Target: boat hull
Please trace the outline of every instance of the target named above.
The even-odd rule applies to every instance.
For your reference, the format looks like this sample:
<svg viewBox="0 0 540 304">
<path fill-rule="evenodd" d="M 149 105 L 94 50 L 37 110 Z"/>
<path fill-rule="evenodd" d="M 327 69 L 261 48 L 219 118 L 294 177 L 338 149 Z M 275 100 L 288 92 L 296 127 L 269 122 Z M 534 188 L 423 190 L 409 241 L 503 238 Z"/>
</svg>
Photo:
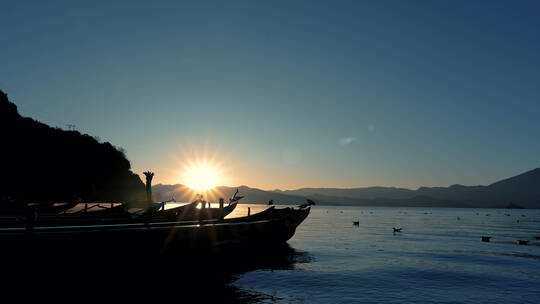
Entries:
<svg viewBox="0 0 540 304">
<path fill-rule="evenodd" d="M 38 227 L 31 231 L 20 228 L 0 228 L 0 241 L 8 248 L 16 248 L 34 251 L 39 250 L 71 251 L 75 249 L 86 253 L 104 250 L 106 252 L 119 249 L 138 252 L 147 250 L 154 251 L 158 248 L 160 251 L 194 249 L 204 249 L 235 245 L 260 246 L 267 246 L 286 242 L 293 236 L 298 225 L 308 216 L 310 209 L 293 209 L 279 216 L 262 220 L 200 224 L 172 223 L 159 223 L 155 222 L 146 224 L 141 223 L 133 224 Z"/>
<path fill-rule="evenodd" d="M 221 209 L 217 208 L 198 209 L 190 205 L 182 206 L 170 211 L 165 209 L 163 212 L 158 212 L 150 217 L 146 214 L 141 214 L 137 216 L 123 212 L 107 212 L 107 210 L 92 211 L 87 213 L 63 214 L 47 216 L 38 216 L 34 224 L 36 226 L 53 226 L 62 225 L 66 226 L 73 225 L 102 225 L 114 223 L 119 224 L 131 224 L 151 222 L 173 222 L 180 221 L 184 222 L 191 221 L 208 221 L 221 219 L 233 212 L 238 204 L 234 203 Z M 24 227 L 26 223 L 25 217 L 9 217 L 0 219 L 0 227 Z"/>
</svg>

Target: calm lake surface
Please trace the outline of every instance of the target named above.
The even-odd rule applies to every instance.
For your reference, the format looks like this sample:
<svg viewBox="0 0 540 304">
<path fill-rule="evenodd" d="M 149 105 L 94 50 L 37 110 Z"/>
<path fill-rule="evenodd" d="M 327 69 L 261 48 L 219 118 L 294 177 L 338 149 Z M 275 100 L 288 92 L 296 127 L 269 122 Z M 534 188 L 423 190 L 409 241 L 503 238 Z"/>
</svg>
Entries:
<svg viewBox="0 0 540 304">
<path fill-rule="evenodd" d="M 291 258 L 291 266 L 277 269 L 271 267 L 258 269 L 240 274 L 229 284 L 250 296 L 248 302 L 255 303 L 503 303 L 540 303 L 540 241 L 534 238 L 540 236 L 540 210 L 473 209 L 408 208 L 345 207 L 314 206 L 310 215 L 289 242 L 294 252 Z M 263 210 L 266 206 L 243 204 L 228 217 L 245 216 L 249 206 L 252 213 Z M 481 242 L 481 236 L 492 236 L 491 243 Z M 531 240 L 528 246 L 517 245 L 518 240 Z M 393 234 L 392 227 L 403 227 L 403 232 Z M 359 221 L 359 226 L 353 226 L 352 221 Z"/>
</svg>

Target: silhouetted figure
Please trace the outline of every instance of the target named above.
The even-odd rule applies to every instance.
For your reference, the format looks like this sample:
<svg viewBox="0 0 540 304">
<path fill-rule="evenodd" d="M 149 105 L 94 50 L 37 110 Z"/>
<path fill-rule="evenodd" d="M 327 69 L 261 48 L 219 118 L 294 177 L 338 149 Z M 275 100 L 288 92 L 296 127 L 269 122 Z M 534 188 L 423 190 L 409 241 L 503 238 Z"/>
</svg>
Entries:
<svg viewBox="0 0 540 304">
<path fill-rule="evenodd" d="M 273 205 L 274 204 L 274 200 L 270 200 L 267 205 Z"/>
<path fill-rule="evenodd" d="M 481 239 L 482 242 L 490 242 L 490 239 L 493 237 L 487 236 L 482 236 Z"/>
<path fill-rule="evenodd" d="M 519 240 L 517 241 L 519 245 L 528 245 L 529 241 L 530 240 Z"/>
<path fill-rule="evenodd" d="M 394 233 L 399 232 L 403 231 L 402 230 L 402 228 L 395 228 L 394 226 L 393 231 Z"/>
<path fill-rule="evenodd" d="M 353 221 L 353 226 L 359 226 L 359 221 Z"/>
<path fill-rule="evenodd" d="M 248 216 L 250 216 L 250 207 L 248 207 Z"/>
</svg>

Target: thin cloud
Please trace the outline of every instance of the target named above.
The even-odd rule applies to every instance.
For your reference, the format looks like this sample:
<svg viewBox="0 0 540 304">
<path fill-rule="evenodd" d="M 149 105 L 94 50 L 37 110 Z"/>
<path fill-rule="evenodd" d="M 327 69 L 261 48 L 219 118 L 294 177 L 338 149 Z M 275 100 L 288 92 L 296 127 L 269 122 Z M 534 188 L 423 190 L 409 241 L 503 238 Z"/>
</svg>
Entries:
<svg viewBox="0 0 540 304">
<path fill-rule="evenodd" d="M 348 145 L 355 141 L 356 139 L 353 137 L 344 137 L 346 138 L 342 138 L 339 140 L 339 144 L 343 146 Z"/>
</svg>

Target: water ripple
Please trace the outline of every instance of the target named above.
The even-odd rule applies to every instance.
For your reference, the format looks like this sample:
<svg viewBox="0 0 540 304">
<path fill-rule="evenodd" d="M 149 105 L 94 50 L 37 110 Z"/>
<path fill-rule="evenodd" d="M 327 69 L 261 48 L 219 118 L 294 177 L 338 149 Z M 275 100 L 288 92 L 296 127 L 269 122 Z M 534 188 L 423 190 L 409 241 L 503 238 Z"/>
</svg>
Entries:
<svg viewBox="0 0 540 304">
<path fill-rule="evenodd" d="M 540 296 L 540 240 L 535 239 L 540 233 L 540 212 L 536 210 L 472 209 L 397 208 L 315 207 L 309 218 L 299 227 L 295 236 L 289 243 L 300 255 L 293 258 L 295 266 L 288 269 L 254 270 L 241 275 L 232 284 L 247 294 L 257 295 L 249 303 L 488 303 L 537 303 Z M 528 246 L 517 245 L 517 239 L 531 240 Z M 480 236 L 492 236 L 491 242 L 485 243 L 480 241 Z M 391 227 L 403 227 L 403 233 L 393 233 Z M 237 212 L 243 214 L 248 206 L 242 205 Z M 351 221 L 360 221 L 359 226 L 353 226 Z M 264 206 L 249 206 L 254 210 Z"/>
</svg>

